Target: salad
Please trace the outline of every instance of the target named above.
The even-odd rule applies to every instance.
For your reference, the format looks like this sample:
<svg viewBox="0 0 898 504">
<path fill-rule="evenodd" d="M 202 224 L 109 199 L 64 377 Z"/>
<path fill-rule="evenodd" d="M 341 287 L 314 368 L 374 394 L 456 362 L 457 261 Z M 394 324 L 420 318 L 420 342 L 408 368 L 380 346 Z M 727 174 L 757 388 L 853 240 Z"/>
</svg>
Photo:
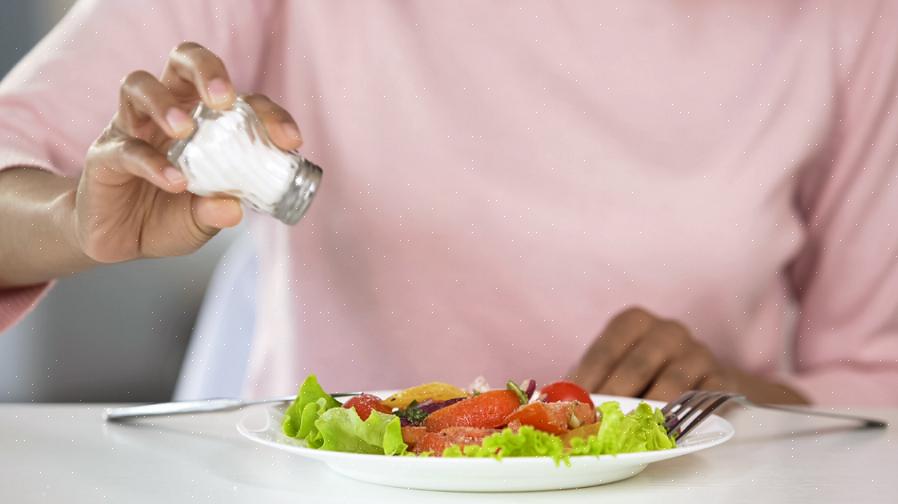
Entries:
<svg viewBox="0 0 898 504">
<path fill-rule="evenodd" d="M 505 389 L 467 391 L 452 385 L 435 382 L 412 387 L 385 398 L 365 393 L 354 396 L 342 404 L 323 390 L 314 375 L 309 375 L 301 386 L 297 397 L 285 412 L 282 429 L 286 436 L 304 441 L 309 448 L 365 454 L 458 457 L 519 457 L 544 456 L 568 463 L 571 456 L 615 454 L 674 448 L 676 442 L 667 434 L 661 412 L 642 401 L 632 412 L 624 413 L 617 402 L 611 401 L 595 406 L 587 391 L 572 382 L 558 381 L 537 390 L 535 381 L 528 380 L 520 384 L 509 381 Z"/>
</svg>

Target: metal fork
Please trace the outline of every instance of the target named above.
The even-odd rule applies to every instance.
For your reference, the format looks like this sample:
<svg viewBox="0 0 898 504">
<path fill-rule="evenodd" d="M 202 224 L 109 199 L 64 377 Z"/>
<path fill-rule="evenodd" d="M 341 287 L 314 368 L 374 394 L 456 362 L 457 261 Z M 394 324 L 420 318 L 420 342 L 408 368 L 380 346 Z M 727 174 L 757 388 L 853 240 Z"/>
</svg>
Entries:
<svg viewBox="0 0 898 504">
<path fill-rule="evenodd" d="M 288 403 L 293 401 L 297 396 L 286 396 L 257 400 L 245 400 L 229 398 L 206 399 L 202 400 L 168 402 L 143 405 L 109 408 L 105 410 L 104 415 L 105 421 L 120 422 L 138 418 L 175 415 L 231 411 L 254 405 L 272 403 Z M 330 395 L 335 398 L 360 395 L 357 393 L 335 393 Z"/>
<path fill-rule="evenodd" d="M 704 391 L 692 390 L 684 393 L 676 400 L 665 405 L 661 410 L 665 418 L 665 423 L 668 433 L 676 440 L 683 438 L 690 432 L 709 417 L 716 410 L 726 403 L 731 401 L 747 407 L 760 408 L 813 416 L 832 418 L 857 422 L 861 423 L 861 428 L 884 428 L 888 426 L 886 421 L 853 415 L 813 410 L 802 407 L 794 406 L 767 404 L 759 404 L 749 401 L 744 395 L 717 391 Z"/>
</svg>

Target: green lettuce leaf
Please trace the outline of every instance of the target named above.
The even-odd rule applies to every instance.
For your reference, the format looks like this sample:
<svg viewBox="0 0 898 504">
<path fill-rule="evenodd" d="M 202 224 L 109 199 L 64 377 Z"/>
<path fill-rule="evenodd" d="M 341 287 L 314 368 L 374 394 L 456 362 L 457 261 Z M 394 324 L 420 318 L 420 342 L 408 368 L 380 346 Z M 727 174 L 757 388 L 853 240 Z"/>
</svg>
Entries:
<svg viewBox="0 0 898 504">
<path fill-rule="evenodd" d="M 300 387 L 297 397 L 286 410 L 282 428 L 284 433 L 290 437 L 305 440 L 311 448 L 321 448 L 323 440 L 315 424 L 316 420 L 325 412 L 331 409 L 338 408 L 341 404 L 324 391 L 318 383 L 315 375 L 309 375 Z"/>
<path fill-rule="evenodd" d="M 481 445 L 471 445 L 463 447 L 455 446 L 448 447 L 443 453 L 443 457 L 492 457 L 498 459 L 507 457 L 550 456 L 557 462 L 567 459 L 563 443 L 560 437 L 538 430 L 530 426 L 522 426 L 516 432 L 508 428 L 484 438 Z"/>
<path fill-rule="evenodd" d="M 675 441 L 666 433 L 663 414 L 646 403 L 641 403 L 632 411 L 624 416 L 618 402 L 610 401 L 602 404 L 597 408 L 601 415 L 601 425 L 597 434 L 584 439 L 572 439 L 569 454 L 574 455 L 597 455 L 627 453 L 667 449 L 675 447 Z"/>
<path fill-rule="evenodd" d="M 376 411 L 372 411 L 366 420 L 362 421 L 354 408 L 335 408 L 325 411 L 315 422 L 315 426 L 320 434 L 322 440 L 321 449 L 344 452 L 391 455 L 403 455 L 407 450 L 407 446 L 403 441 L 400 420 L 397 416 Z"/>
</svg>

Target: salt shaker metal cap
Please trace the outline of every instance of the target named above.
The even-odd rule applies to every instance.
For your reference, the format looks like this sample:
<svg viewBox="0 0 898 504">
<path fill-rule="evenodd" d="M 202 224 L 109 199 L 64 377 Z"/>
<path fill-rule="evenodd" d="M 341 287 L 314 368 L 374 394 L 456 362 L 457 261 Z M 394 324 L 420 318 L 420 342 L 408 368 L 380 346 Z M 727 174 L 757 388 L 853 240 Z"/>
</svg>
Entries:
<svg viewBox="0 0 898 504">
<path fill-rule="evenodd" d="M 168 151 L 168 160 L 183 172 L 188 182 L 187 190 L 198 195 L 216 195 L 225 194 L 237 197 L 256 210 L 274 217 L 288 224 L 296 224 L 308 209 L 321 181 L 322 169 L 294 151 L 286 151 L 274 145 L 252 107 L 243 98 L 237 98 L 233 106 L 225 110 L 212 109 L 200 102 L 192 113 L 196 126 L 190 137 L 176 141 Z"/>
</svg>

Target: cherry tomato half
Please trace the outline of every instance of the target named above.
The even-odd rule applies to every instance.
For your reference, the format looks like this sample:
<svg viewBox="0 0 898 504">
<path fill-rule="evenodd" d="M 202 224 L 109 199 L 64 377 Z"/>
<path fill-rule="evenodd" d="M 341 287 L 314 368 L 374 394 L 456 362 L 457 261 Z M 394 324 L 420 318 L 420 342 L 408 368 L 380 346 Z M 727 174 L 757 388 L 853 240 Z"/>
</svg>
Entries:
<svg viewBox="0 0 898 504">
<path fill-rule="evenodd" d="M 577 384 L 569 381 L 557 381 L 542 388 L 538 397 L 545 402 L 578 401 L 589 405 L 594 408 L 594 404 L 588 392 Z"/>
<path fill-rule="evenodd" d="M 367 419 L 370 416 L 372 409 L 383 413 L 391 413 L 391 408 L 383 404 L 379 397 L 369 394 L 361 394 L 350 399 L 342 405 L 345 409 L 354 408 L 356 412 L 363 421 Z"/>
</svg>

